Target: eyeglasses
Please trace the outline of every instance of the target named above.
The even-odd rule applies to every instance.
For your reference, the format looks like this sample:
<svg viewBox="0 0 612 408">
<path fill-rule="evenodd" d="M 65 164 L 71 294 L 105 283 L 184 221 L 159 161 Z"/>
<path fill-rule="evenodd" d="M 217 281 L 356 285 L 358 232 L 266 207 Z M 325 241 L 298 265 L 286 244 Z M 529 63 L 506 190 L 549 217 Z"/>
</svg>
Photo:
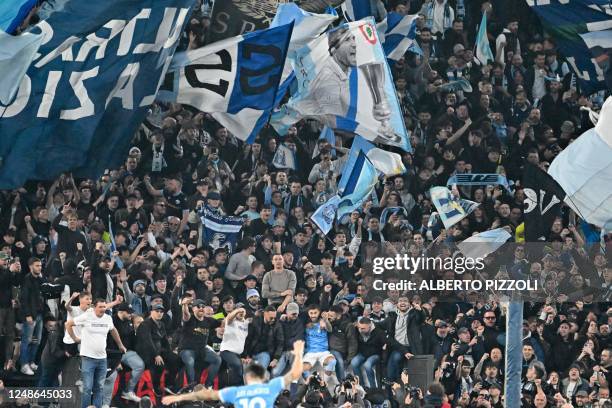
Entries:
<svg viewBox="0 0 612 408">
<path fill-rule="evenodd" d="M 202 309 L 206 307 L 205 305 L 198 305 L 194 306 L 194 308 Z"/>
<path fill-rule="evenodd" d="M 497 318 L 494 316 L 485 316 L 484 319 L 489 320 L 494 320 Z"/>
</svg>

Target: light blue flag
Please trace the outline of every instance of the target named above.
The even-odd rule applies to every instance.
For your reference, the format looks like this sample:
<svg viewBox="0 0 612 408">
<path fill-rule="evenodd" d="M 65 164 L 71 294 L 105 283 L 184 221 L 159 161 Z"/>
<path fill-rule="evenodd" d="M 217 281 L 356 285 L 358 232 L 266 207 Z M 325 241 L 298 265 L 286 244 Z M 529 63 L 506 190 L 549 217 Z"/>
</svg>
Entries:
<svg viewBox="0 0 612 408">
<path fill-rule="evenodd" d="M 272 163 L 273 166 L 279 169 L 287 169 L 296 170 L 296 160 L 294 151 L 292 150 L 284 144 L 280 144 L 277 149 L 273 158 Z"/>
<path fill-rule="evenodd" d="M 487 19 L 486 12 L 484 12 L 482 18 L 476 38 L 476 48 L 475 57 L 482 65 L 486 65 L 489 61 L 494 62 L 494 57 L 492 52 L 490 46 L 487 33 Z"/>
<path fill-rule="evenodd" d="M 423 52 L 416 41 L 416 25 L 417 15 L 404 15 L 394 12 L 390 12 L 387 16 L 385 21 L 377 25 L 383 48 L 388 59 L 396 61 L 402 58 L 407 51 L 414 52 L 423 56 Z"/>
<path fill-rule="evenodd" d="M 386 11 L 384 6 L 380 0 L 346 0 L 341 6 L 345 19 L 350 22 L 360 20 L 371 16 L 377 21 L 382 21 L 385 17 Z"/>
<path fill-rule="evenodd" d="M 453 196 L 448 188 L 444 187 L 432 187 L 430 190 L 431 199 L 438 212 L 440 218 L 446 229 L 451 227 L 469 215 L 480 204 L 475 202 L 458 198 Z"/>
<path fill-rule="evenodd" d="M 24 33 L 18 36 L 12 36 L 0 30 L 0 74 L 0 102 L 5 105 L 8 105 L 18 91 L 20 84 L 36 54 L 40 46 L 43 39 L 43 34 Z"/>
<path fill-rule="evenodd" d="M 0 0 L 0 30 L 1 30 L 12 35 L 15 31 L 23 22 L 37 2 L 37 0 Z"/>
<path fill-rule="evenodd" d="M 312 214 L 311 219 L 326 236 L 333 227 L 334 220 L 338 207 L 340 203 L 341 199 L 337 194 L 329 199 L 323 204 Z"/>
<path fill-rule="evenodd" d="M 507 232 L 505 228 L 498 228 L 493 230 L 488 230 L 472 236 L 457 244 L 458 247 L 465 257 L 474 259 L 479 258 L 483 258 L 499 249 L 507 240 L 511 238 L 511 234 Z"/>
<path fill-rule="evenodd" d="M 338 206 L 337 218 L 340 219 L 354 210 L 360 207 L 370 196 L 378 180 L 378 172 L 374 166 L 366 156 L 364 152 L 359 152 L 358 157 L 350 167 L 348 164 L 344 167 L 342 176 L 339 184 L 339 188 L 341 200 Z"/>
<path fill-rule="evenodd" d="M 297 90 L 285 106 L 273 114 L 271 123 L 279 134 L 286 134 L 291 124 L 303 118 L 313 118 L 333 129 L 361 135 L 368 140 L 401 148 L 406 151 L 412 151 L 389 67 L 372 18 L 368 18 L 359 21 L 343 24 L 327 32 L 297 51 L 297 56 L 293 63 L 297 86 Z"/>
<path fill-rule="evenodd" d="M 522 351 L 523 345 L 523 328 L 522 324 L 524 317 L 523 311 L 524 307 L 524 302 L 517 300 L 511 300 L 508 305 L 508 317 L 506 320 L 506 344 L 505 381 L 504 388 L 506 396 L 506 406 L 511 407 L 516 407 L 521 406 L 521 378 L 523 359 Z"/>
<path fill-rule="evenodd" d="M 347 161 L 346 167 L 351 168 L 357 159 L 360 152 L 363 152 L 379 172 L 388 176 L 396 175 L 405 173 L 406 169 L 399 154 L 391 152 L 378 148 L 374 145 L 358 135 L 354 137 Z M 344 187 L 341 184 L 340 188 Z"/>
<path fill-rule="evenodd" d="M 565 203 L 576 212 L 576 214 L 586 221 L 608 231 L 612 231 L 612 190 L 609 186 L 612 186 L 612 97 L 608 97 L 601 110 L 598 121 L 595 127 L 585 132 L 560 153 L 553 161 L 549 169 L 549 174 L 556 180 L 566 193 Z"/>
</svg>

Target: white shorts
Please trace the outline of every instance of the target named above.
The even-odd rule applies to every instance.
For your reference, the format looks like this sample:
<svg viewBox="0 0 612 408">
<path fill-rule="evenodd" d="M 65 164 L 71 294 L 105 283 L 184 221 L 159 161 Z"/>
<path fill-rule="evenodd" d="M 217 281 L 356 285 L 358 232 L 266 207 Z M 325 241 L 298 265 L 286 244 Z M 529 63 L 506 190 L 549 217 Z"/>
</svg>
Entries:
<svg viewBox="0 0 612 408">
<path fill-rule="evenodd" d="M 320 352 L 312 352 L 306 353 L 303 357 L 303 362 L 309 364 L 314 367 L 315 366 L 318 361 L 322 367 L 325 367 L 325 360 L 330 357 L 334 358 L 333 357 L 333 355 L 328 351 L 324 351 Z"/>
</svg>

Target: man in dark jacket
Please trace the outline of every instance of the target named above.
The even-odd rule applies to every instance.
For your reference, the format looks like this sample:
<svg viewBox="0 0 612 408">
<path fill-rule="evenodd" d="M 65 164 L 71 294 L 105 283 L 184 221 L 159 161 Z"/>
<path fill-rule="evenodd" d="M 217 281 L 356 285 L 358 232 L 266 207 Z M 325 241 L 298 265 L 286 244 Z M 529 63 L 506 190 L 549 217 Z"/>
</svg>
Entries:
<svg viewBox="0 0 612 408">
<path fill-rule="evenodd" d="M 57 216 L 53 223 L 53 227 L 57 233 L 57 246 L 56 251 L 58 254 L 62 252 L 66 253 L 67 258 L 71 257 L 75 258 L 78 252 L 85 254 L 88 253 L 88 249 L 86 237 L 77 229 L 78 225 L 78 217 L 76 212 L 68 205 L 64 205 L 61 214 Z"/>
<path fill-rule="evenodd" d="M 13 294 L 13 288 L 18 284 L 20 275 L 21 267 L 19 262 L 13 262 L 9 265 L 9 256 L 4 252 L 0 252 L 0 336 L 3 340 L 4 348 L 4 367 L 5 371 L 14 367 L 14 363 L 12 359 L 13 355 L 13 342 L 15 334 L 15 314 Z"/>
<path fill-rule="evenodd" d="M 136 351 L 142 358 L 145 363 L 146 368 L 151 371 L 154 391 L 157 395 L 161 395 L 160 382 L 161 376 L 165 368 L 166 371 L 165 382 L 167 387 L 174 387 L 180 360 L 177 355 L 173 352 L 168 341 L 168 337 L 162 320 L 165 310 L 162 304 L 156 304 L 153 308 L 150 316 L 138 327 L 137 334 Z"/>
<path fill-rule="evenodd" d="M 376 388 L 376 379 L 374 374 L 374 370 L 380 359 L 383 351 L 383 347 L 386 343 L 386 333 L 380 328 L 375 326 L 369 318 L 365 317 L 358 322 L 357 328 L 359 333 L 358 338 L 358 353 L 351 361 L 352 368 L 360 378 L 360 384 L 365 385 L 361 372 L 362 367 L 365 369 L 369 388 Z"/>
<path fill-rule="evenodd" d="M 292 302 L 287 305 L 286 312 L 286 318 L 280 321 L 281 328 L 283 333 L 283 350 L 280 360 L 273 359 L 270 363 L 270 367 L 272 368 L 272 376 L 275 377 L 282 375 L 286 367 L 292 363 L 292 357 L 293 343 L 298 340 L 304 340 L 305 336 L 305 325 L 303 320 L 299 316 L 299 307 L 296 303 Z"/>
<path fill-rule="evenodd" d="M 30 273 L 24 277 L 23 283 L 21 287 L 21 293 L 20 301 L 21 309 L 24 320 L 21 344 L 21 352 L 20 356 L 21 372 L 26 375 L 33 375 L 38 366 L 34 362 L 42 334 L 43 324 L 43 317 L 45 309 L 45 301 L 41 291 L 41 286 L 46 280 L 42 274 L 42 262 L 37 258 L 30 258 L 28 262 Z"/>
<path fill-rule="evenodd" d="M 284 344 L 283 331 L 281 326 L 276 320 L 276 308 L 273 306 L 268 306 L 261 315 L 254 317 L 248 328 L 249 332 L 245 344 L 244 355 L 251 358 L 265 368 L 269 367 L 270 363 L 273 359 L 277 361 L 281 358 Z"/>
<path fill-rule="evenodd" d="M 444 355 L 449 354 L 451 350 L 451 346 L 453 342 L 453 338 L 449 335 L 448 324 L 444 321 L 438 321 L 436 324 L 436 330 L 434 336 L 427 342 L 430 346 L 430 351 L 426 354 L 433 354 L 435 361 L 435 366 L 438 367 Z"/>
<path fill-rule="evenodd" d="M 343 310 L 341 306 L 335 305 L 328 311 L 327 316 L 333 330 L 328 333 L 328 340 L 330 352 L 336 359 L 336 364 L 335 369 L 338 380 L 345 379 L 345 361 L 351 361 L 356 354 L 358 345 L 356 329 L 351 320 L 343 314 Z"/>
<path fill-rule="evenodd" d="M 58 377 L 61 371 L 63 365 L 67 358 L 67 354 L 63 348 L 63 327 L 60 325 L 52 314 L 45 317 L 45 324 L 47 331 L 47 337 L 45 346 L 41 358 L 41 375 L 38 382 L 38 387 L 55 387 L 59 386 L 59 382 Z"/>
<path fill-rule="evenodd" d="M 423 346 L 421 336 L 421 327 L 424 323 L 425 319 L 425 314 L 421 308 L 420 301 L 416 301 L 411 305 L 408 298 L 404 297 L 399 297 L 397 305 L 398 312 L 391 312 L 381 324 L 387 334 L 387 342 L 390 352 L 387 368 L 387 378 L 395 382 L 399 380 L 400 373 L 404 362 L 416 355 L 424 354 Z"/>
</svg>

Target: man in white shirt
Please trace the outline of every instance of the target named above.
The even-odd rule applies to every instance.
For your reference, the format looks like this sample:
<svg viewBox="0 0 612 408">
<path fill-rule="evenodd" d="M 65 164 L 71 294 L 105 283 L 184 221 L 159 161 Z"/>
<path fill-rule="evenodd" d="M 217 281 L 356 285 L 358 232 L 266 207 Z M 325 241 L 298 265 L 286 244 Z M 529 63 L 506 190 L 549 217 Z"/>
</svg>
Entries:
<svg viewBox="0 0 612 408">
<path fill-rule="evenodd" d="M 107 304 L 103 299 L 95 299 L 93 310 L 82 314 L 66 322 L 66 330 L 75 343 L 80 343 L 81 368 L 83 385 L 82 402 L 82 408 L 86 408 L 92 405 L 102 407 L 104 382 L 107 370 L 106 340 L 109 331 L 122 354 L 127 351 L 121 340 L 110 315 L 106 314 Z M 75 326 L 80 328 L 81 338 L 75 334 Z"/>
<path fill-rule="evenodd" d="M 246 312 L 244 308 L 237 308 L 229 314 L 225 319 L 225 324 L 223 338 L 220 347 L 220 353 L 221 357 L 226 363 L 236 378 L 238 378 L 241 385 L 243 382 L 243 372 L 242 361 L 240 357 L 244 350 L 245 343 L 248 333 L 248 328 L 249 322 L 246 318 Z"/>
<path fill-rule="evenodd" d="M 77 317 L 87 312 L 87 310 L 91 307 L 92 301 L 91 295 L 86 292 L 75 292 L 65 304 L 65 308 L 68 312 L 67 321 L 72 321 Z M 63 343 L 67 345 L 66 349 L 71 355 L 76 356 L 78 353 L 78 349 L 77 345 L 70 335 L 66 329 L 63 339 Z M 81 337 L 81 329 L 78 325 L 73 328 L 76 337 Z M 79 299 L 79 306 L 77 307 L 70 305 L 77 296 Z"/>
</svg>

